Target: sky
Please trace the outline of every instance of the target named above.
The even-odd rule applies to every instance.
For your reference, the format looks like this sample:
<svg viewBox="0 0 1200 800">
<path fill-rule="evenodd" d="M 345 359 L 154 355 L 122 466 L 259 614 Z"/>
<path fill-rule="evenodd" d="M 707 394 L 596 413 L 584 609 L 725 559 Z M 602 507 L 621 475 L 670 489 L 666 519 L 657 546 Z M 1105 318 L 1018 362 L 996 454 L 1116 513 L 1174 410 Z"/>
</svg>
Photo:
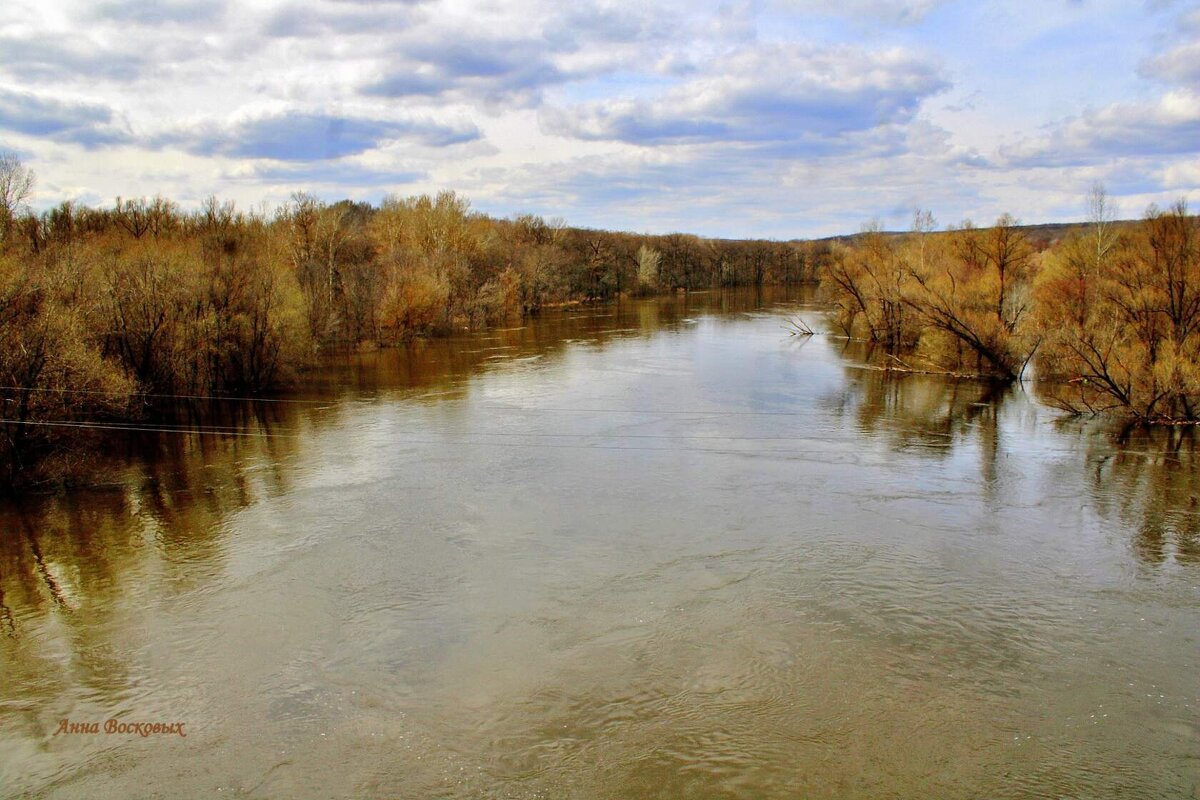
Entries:
<svg viewBox="0 0 1200 800">
<path fill-rule="evenodd" d="M 34 209 L 70 200 L 92 205 L 159 193 L 189 208 L 210 195 L 269 212 L 298 190 L 332 201 L 455 190 L 489 215 L 533 213 L 579 225 L 651 233 L 682 231 L 721 237 L 808 238 L 856 231 L 869 222 L 904 230 L 917 208 L 931 210 L 940 225 L 989 222 L 1006 212 L 1027 223 L 1081 220 L 1090 187 L 1102 183 L 1125 218 L 1185 197 L 1200 205 L 1200 0 L 405 0 L 241 0 L 5 0 L 0 6 L 0 149 L 14 153 L 37 174 Z"/>
</svg>

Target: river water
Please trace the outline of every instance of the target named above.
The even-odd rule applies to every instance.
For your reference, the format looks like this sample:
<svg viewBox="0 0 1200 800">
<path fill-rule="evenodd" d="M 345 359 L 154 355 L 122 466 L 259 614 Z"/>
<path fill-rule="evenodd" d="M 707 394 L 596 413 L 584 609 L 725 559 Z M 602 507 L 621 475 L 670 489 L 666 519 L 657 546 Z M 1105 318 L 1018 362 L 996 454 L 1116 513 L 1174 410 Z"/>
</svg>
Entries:
<svg viewBox="0 0 1200 800">
<path fill-rule="evenodd" d="M 140 432 L 110 440 L 102 485 L 7 504 L 0 511 L 0 794 L 13 797 L 812 798 L 1200 797 L 1200 467 L 1191 435 L 1178 431 L 1117 437 L 1103 426 L 1063 420 L 1027 387 L 998 391 L 980 383 L 866 370 L 862 348 L 828 336 L 790 337 L 784 325 L 798 314 L 819 329 L 822 313 L 801 294 L 713 292 L 546 313 L 522 326 L 331 358 L 291 396 L 204 418 L 205 434 Z M 183 723 L 186 736 L 104 733 L 105 721 Z"/>
</svg>

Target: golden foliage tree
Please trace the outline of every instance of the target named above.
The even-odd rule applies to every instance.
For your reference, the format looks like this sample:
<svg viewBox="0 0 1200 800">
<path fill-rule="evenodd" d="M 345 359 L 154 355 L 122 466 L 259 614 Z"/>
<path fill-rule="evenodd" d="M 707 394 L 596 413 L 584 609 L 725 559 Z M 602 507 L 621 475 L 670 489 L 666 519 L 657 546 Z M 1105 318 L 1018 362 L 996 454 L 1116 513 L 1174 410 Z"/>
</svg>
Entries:
<svg viewBox="0 0 1200 800">
<path fill-rule="evenodd" d="M 830 290 L 829 297 L 835 308 L 835 322 L 848 336 L 882 344 L 889 353 L 912 347 L 916 341 L 918 332 L 913 324 L 912 313 L 905 301 L 905 294 L 912 276 L 912 267 L 906 249 L 909 244 L 898 237 L 883 234 L 876 223 L 866 228 L 858 242 L 853 247 L 836 249 L 824 275 Z"/>
<path fill-rule="evenodd" d="M 87 430 L 78 426 L 101 420 L 129 416 L 135 384 L 116 363 L 101 356 L 96 310 L 77 289 L 79 277 L 61 264 L 43 263 L 33 270 L 13 257 L 0 255 L 0 402 L 0 454 L 8 484 L 58 472 L 83 449 L 70 446 L 86 437 Z"/>
<path fill-rule="evenodd" d="M 1099 252 L 1090 245 L 1104 234 L 1096 230 L 1069 243 L 1052 263 L 1039 286 L 1039 309 L 1045 327 L 1052 332 L 1042 361 L 1044 374 L 1067 382 L 1049 394 L 1057 403 L 1072 412 L 1120 409 L 1143 421 L 1191 421 L 1200 418 L 1200 226 L 1182 201 L 1165 211 L 1152 208 L 1138 227 L 1118 239 L 1104 238 Z"/>
<path fill-rule="evenodd" d="M 944 238 L 937 249 L 910 272 L 912 279 L 904 291 L 904 302 L 928 329 L 921 335 L 921 348 L 930 359 L 950 369 L 969 368 L 1010 379 L 1018 377 L 1037 346 L 1036 330 L 1028 324 L 1032 281 L 1036 266 L 1034 250 L 1011 216 L 1003 215 L 991 229 L 977 229 L 968 225 Z"/>
</svg>

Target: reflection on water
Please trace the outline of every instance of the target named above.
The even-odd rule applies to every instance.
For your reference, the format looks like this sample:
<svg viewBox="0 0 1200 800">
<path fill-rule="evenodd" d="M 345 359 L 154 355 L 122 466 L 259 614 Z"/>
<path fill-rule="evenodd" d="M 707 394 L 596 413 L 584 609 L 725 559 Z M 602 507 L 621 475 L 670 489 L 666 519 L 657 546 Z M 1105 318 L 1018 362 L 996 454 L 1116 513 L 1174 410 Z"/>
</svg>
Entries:
<svg viewBox="0 0 1200 800">
<path fill-rule="evenodd" d="M 1121 433 L 1115 446 L 1105 439 L 1089 443 L 1088 462 L 1092 481 L 1089 496 L 1103 515 L 1120 520 L 1133 535 L 1134 552 L 1146 564 L 1152 566 L 1200 564 L 1200 461 L 1197 457 L 1195 428 L 1138 429 Z"/>
<path fill-rule="evenodd" d="M 819 315 L 801 294 L 707 293 L 548 313 L 519 327 L 335 357 L 286 401 L 206 410 L 194 420 L 210 434 L 146 433 L 111 440 L 111 467 L 102 486 L 13 502 L 0 510 L 0 784 L 14 794 L 53 797 L 142 796 L 151 785 L 167 796 L 658 797 L 1191 796 L 1200 782 L 1196 602 L 1200 593 L 1200 468 L 1191 431 L 1114 432 L 1097 423 L 1063 421 L 1020 389 L 871 370 L 869 354 L 832 337 L 789 338 L 788 314 Z M 55 736 L 60 720 L 103 720 L 186 722 L 188 737 Z"/>
<path fill-rule="evenodd" d="M 859 343 L 850 342 L 840 347 L 840 353 L 852 366 L 846 382 L 837 392 L 835 405 L 840 413 L 853 414 L 862 432 L 868 436 L 886 439 L 899 449 L 925 450 L 934 455 L 948 453 L 957 439 L 978 430 L 981 436 L 995 444 L 999 408 L 1011 391 L 1010 387 L 983 381 L 951 380 L 932 375 L 896 373 L 872 369 L 876 354 Z"/>
</svg>

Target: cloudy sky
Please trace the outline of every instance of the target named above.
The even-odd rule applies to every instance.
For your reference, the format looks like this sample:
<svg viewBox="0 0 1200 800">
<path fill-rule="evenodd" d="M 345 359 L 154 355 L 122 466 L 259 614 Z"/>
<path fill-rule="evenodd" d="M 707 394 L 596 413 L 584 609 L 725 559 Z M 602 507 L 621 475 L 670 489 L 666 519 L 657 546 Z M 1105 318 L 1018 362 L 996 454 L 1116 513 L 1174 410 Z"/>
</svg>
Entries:
<svg viewBox="0 0 1200 800">
<path fill-rule="evenodd" d="M 116 197 L 164 194 L 190 207 L 211 193 L 247 206 L 273 207 L 294 191 L 370 200 L 450 188 L 468 196 L 475 208 L 502 216 L 525 211 L 564 218 L 573 224 L 652 232 L 682 230 L 720 236 L 809 237 L 857 230 L 867 219 L 905 228 L 915 206 L 932 209 L 939 222 L 988 221 L 1007 210 L 1026 222 L 1078 219 L 1088 187 L 1101 180 L 1127 217 L 1186 195 L 1200 205 L 1200 2 L 1177 0 L 452 0 L 225 2 L 220 0 L 5 0 L 0 5 L 0 147 L 16 153 L 37 172 L 39 208 L 68 199 L 106 205 Z"/>
</svg>

